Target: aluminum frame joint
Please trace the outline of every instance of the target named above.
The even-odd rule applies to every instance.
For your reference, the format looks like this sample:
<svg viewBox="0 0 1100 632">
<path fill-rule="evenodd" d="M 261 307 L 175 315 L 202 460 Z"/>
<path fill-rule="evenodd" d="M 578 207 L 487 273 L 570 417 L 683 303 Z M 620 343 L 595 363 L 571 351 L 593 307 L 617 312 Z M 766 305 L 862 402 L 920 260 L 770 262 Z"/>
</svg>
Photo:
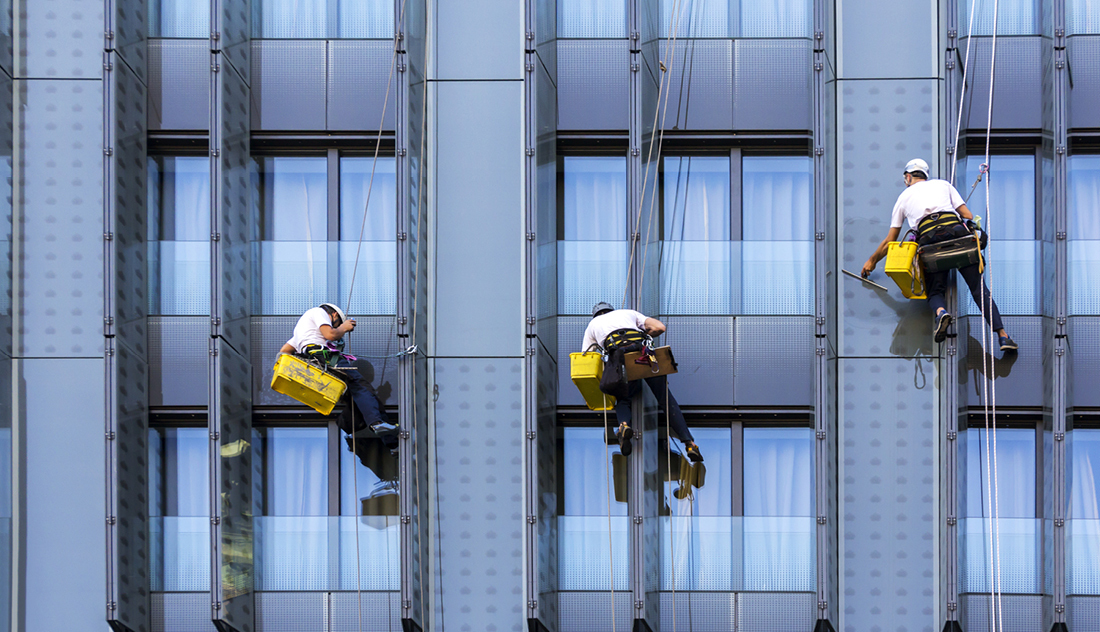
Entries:
<svg viewBox="0 0 1100 632">
<path fill-rule="evenodd" d="M 1055 612 L 1059 614 L 1063 614 L 1065 611 L 1065 605 L 1060 603 L 1055 605 Z"/>
<path fill-rule="evenodd" d="M 215 516 L 210 519 L 211 524 L 215 526 L 220 525 L 221 520 L 219 516 Z"/>
<path fill-rule="evenodd" d="M 401 515 L 400 520 L 401 524 L 406 525 L 412 524 L 411 523 L 411 516 L 409 515 Z"/>
<path fill-rule="evenodd" d="M 644 524 L 643 523 L 643 517 L 641 516 L 634 516 L 633 519 L 633 524 L 638 525 Z"/>
<path fill-rule="evenodd" d="M 402 603 L 402 608 L 406 610 L 407 610 L 411 609 L 412 605 L 411 600 L 403 600 Z"/>
<path fill-rule="evenodd" d="M 953 612 L 957 610 L 957 602 L 953 601 L 948 601 L 947 606 L 948 611 L 952 611 Z"/>
<path fill-rule="evenodd" d="M 1063 432 L 1055 432 L 1054 435 L 1054 440 L 1057 441 L 1063 441 L 1065 433 Z"/>
<path fill-rule="evenodd" d="M 640 610 L 644 609 L 644 601 L 640 600 L 636 600 L 635 603 L 635 609 Z"/>
<path fill-rule="evenodd" d="M 947 525 L 952 526 L 956 526 L 957 524 L 957 520 L 956 516 L 952 515 L 951 515 L 947 517 Z"/>
<path fill-rule="evenodd" d="M 537 517 L 533 515 L 528 515 L 526 519 L 527 523 L 532 525 L 537 524 Z"/>
<path fill-rule="evenodd" d="M 824 515 L 818 515 L 817 518 L 817 524 L 820 525 L 825 525 L 827 522 L 827 517 Z"/>
<path fill-rule="evenodd" d="M 947 438 L 949 441 L 953 441 L 957 439 L 957 432 L 955 431 L 949 431 L 947 434 Z"/>
<path fill-rule="evenodd" d="M 114 516 L 107 516 L 106 521 L 107 525 L 115 525 L 117 522 L 117 518 Z"/>
<path fill-rule="evenodd" d="M 826 432 L 822 430 L 818 430 L 816 433 L 816 438 L 819 440 L 825 440 L 826 438 Z"/>
<path fill-rule="evenodd" d="M 826 600 L 820 600 L 817 605 L 818 609 L 821 610 L 827 610 L 828 608 L 828 604 Z"/>
<path fill-rule="evenodd" d="M 526 434 L 528 440 L 532 440 L 532 441 L 536 439 L 536 435 L 535 431 L 528 431 Z"/>
<path fill-rule="evenodd" d="M 1053 521 L 1054 525 L 1056 528 L 1060 528 L 1064 527 L 1064 519 L 1060 518 L 1058 518 Z"/>
<path fill-rule="evenodd" d="M 536 600 L 528 600 L 527 605 L 528 609 L 533 610 L 537 609 L 538 605 Z"/>
</svg>

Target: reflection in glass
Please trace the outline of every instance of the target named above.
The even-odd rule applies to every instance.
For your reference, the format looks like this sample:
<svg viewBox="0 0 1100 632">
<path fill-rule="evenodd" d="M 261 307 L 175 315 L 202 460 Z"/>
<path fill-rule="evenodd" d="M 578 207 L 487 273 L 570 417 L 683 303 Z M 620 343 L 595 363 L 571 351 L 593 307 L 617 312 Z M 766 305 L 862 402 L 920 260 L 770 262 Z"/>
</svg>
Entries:
<svg viewBox="0 0 1100 632">
<path fill-rule="evenodd" d="M 381 440 L 374 436 L 356 436 L 354 442 L 350 436 L 344 435 L 340 451 L 340 516 L 398 516 L 399 473 L 397 456 L 390 453 Z"/>
<path fill-rule="evenodd" d="M 1100 294 L 1094 289 L 1100 286 L 1100 215 L 1097 211 L 1100 207 L 1100 155 L 1076 155 L 1069 157 L 1068 188 L 1068 266 L 1069 314 L 1074 315 L 1100 315 Z"/>
<path fill-rule="evenodd" d="M 968 198 L 967 207 L 974 215 L 983 217 L 982 226 L 990 231 L 993 249 L 1004 240 L 1036 240 L 1035 155 L 992 155 L 990 161 L 991 178 L 982 180 L 971 194 L 971 187 L 977 178 L 984 156 L 969 157 L 965 161 L 964 179 L 956 185 L 964 199 Z M 991 203 L 989 218 L 986 209 L 986 184 L 990 187 Z"/>
<path fill-rule="evenodd" d="M 152 428 L 149 432 L 149 485 L 151 589 L 155 591 L 208 591 L 210 586 L 209 441 L 206 427 L 191 428 Z"/>
<path fill-rule="evenodd" d="M 258 0 L 252 4 L 252 37 L 260 39 L 388 39 L 393 38 L 394 24 L 394 3 L 390 0 Z"/>
<path fill-rule="evenodd" d="M 722 241 L 730 239 L 730 161 L 728 157 L 690 156 L 686 157 L 665 157 L 663 163 L 663 185 L 664 197 L 663 220 L 665 240 Z"/>
<path fill-rule="evenodd" d="M 1036 431 L 1032 428 L 1001 428 L 987 435 L 985 428 L 968 428 L 967 433 L 967 462 L 966 521 L 960 521 L 960 548 L 965 560 L 963 579 L 963 592 L 990 592 L 990 560 L 1000 559 L 1001 591 L 1008 593 L 1040 593 L 1041 550 L 1040 545 L 1041 530 L 1036 515 Z M 992 455 L 994 442 L 996 455 L 996 473 L 992 474 L 992 463 L 987 458 L 987 446 Z M 994 521 L 992 538 L 989 517 L 994 511 L 1000 519 Z M 1001 550 L 998 555 L 996 549 L 997 539 Z"/>
<path fill-rule="evenodd" d="M 745 156 L 742 160 L 742 238 L 747 241 L 768 241 L 813 240 L 813 219 L 812 162 L 808 156 Z"/>
<path fill-rule="evenodd" d="M 623 38 L 627 36 L 627 0 L 557 0 L 557 21 L 559 38 Z"/>
<path fill-rule="evenodd" d="M 1074 594 L 1100 595 L 1100 429 L 1076 429 L 1066 435 L 1070 440 L 1069 463 L 1070 468 L 1068 520 L 1069 530 L 1067 541 L 1067 593 Z"/>
<path fill-rule="evenodd" d="M 570 156 L 563 158 L 564 191 L 562 197 L 563 218 L 562 223 L 563 230 L 562 239 L 569 241 L 613 241 L 626 239 L 627 234 L 626 157 L 590 157 Z"/>
<path fill-rule="evenodd" d="M 258 428 L 262 475 L 259 491 L 261 514 L 265 516 L 326 516 L 328 501 L 327 488 L 328 472 L 327 467 L 328 429 L 324 427 L 311 428 Z"/>
<path fill-rule="evenodd" d="M 1041 15 L 1038 0 L 999 0 L 996 16 L 997 35 L 1040 35 L 1039 15 Z M 988 2 L 978 4 L 975 10 L 972 29 L 970 31 L 970 2 L 958 2 L 960 37 L 969 32 L 977 36 L 989 36 L 993 34 L 994 22 L 993 4 Z"/>
<path fill-rule="evenodd" d="M 210 170 L 208 158 L 191 156 L 151 156 L 148 161 L 148 191 L 149 303 L 150 315 L 208 315 L 210 310 Z"/>
</svg>

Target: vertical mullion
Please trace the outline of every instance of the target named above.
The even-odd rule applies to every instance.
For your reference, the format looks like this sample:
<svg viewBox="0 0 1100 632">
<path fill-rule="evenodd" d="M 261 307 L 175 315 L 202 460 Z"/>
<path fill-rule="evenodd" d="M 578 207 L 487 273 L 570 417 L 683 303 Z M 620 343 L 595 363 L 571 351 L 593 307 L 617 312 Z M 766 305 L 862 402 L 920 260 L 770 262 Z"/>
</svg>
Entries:
<svg viewBox="0 0 1100 632">
<path fill-rule="evenodd" d="M 742 153 L 740 148 L 731 148 L 730 154 L 730 241 L 741 241 L 743 237 L 743 212 L 744 214 L 742 195 Z"/>
<path fill-rule="evenodd" d="M 327 227 L 326 262 L 327 300 L 340 304 L 343 297 L 340 297 L 340 209 L 341 205 L 340 192 L 340 153 L 338 149 L 329 148 L 327 152 Z M 350 303 L 344 307 L 350 310 Z"/>
<path fill-rule="evenodd" d="M 744 517 L 743 505 L 744 495 L 744 457 L 743 424 L 739 421 L 733 421 L 731 425 L 731 503 L 731 516 L 738 517 Z"/>
</svg>

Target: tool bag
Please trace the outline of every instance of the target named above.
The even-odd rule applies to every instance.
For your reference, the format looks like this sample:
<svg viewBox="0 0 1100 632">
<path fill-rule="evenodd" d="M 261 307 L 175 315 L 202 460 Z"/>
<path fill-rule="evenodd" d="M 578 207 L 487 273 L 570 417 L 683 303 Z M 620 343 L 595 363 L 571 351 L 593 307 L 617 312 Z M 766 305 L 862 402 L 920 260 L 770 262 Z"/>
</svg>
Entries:
<svg viewBox="0 0 1100 632">
<path fill-rule="evenodd" d="M 916 231 L 919 245 L 917 255 L 926 274 L 935 273 L 982 263 L 980 251 L 983 244 L 977 231 L 973 232 L 962 222 L 958 215 L 948 212 L 930 214 L 920 222 Z"/>
<path fill-rule="evenodd" d="M 600 391 L 619 399 L 629 399 L 630 395 L 629 378 L 627 374 L 625 357 L 628 352 L 645 352 L 649 347 L 650 337 L 643 332 L 632 329 L 619 329 L 608 334 L 604 341 L 604 347 L 607 357 L 600 383 Z"/>
</svg>

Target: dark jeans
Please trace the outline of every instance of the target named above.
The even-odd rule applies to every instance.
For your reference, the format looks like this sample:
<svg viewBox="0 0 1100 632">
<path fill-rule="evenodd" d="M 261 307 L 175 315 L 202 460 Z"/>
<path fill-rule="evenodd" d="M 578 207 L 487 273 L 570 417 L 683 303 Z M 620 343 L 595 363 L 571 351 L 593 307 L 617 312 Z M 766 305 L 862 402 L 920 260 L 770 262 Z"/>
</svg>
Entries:
<svg viewBox="0 0 1100 632">
<path fill-rule="evenodd" d="M 667 376 L 657 376 L 643 379 L 649 386 L 655 397 L 659 408 L 667 410 L 669 424 L 673 433 L 685 444 L 693 441 L 693 437 L 688 428 L 681 410 L 675 398 L 667 388 Z M 617 400 L 615 408 L 616 417 L 619 423 L 631 424 L 631 399 L 641 391 L 641 380 L 630 381 L 630 398 Z"/>
<path fill-rule="evenodd" d="M 958 270 L 962 276 L 970 290 L 975 303 L 979 306 L 987 322 L 991 324 L 993 331 L 999 331 L 1004 328 L 998 308 L 983 280 L 976 263 Z M 950 270 L 929 274 L 927 280 L 927 289 L 928 301 L 935 315 L 941 307 L 946 309 L 944 295 L 952 270 Z M 986 313 L 989 302 L 992 302 L 991 314 Z"/>
<path fill-rule="evenodd" d="M 343 377 L 343 381 L 347 384 L 347 393 L 354 402 L 362 417 L 366 428 L 379 422 L 389 423 L 386 413 L 375 393 L 361 382 L 361 376 L 358 370 L 352 371 L 342 371 L 335 372 Z M 347 362 L 342 360 L 336 365 L 341 367 L 352 366 Z M 361 428 L 357 423 L 352 426 L 357 430 Z"/>
</svg>

